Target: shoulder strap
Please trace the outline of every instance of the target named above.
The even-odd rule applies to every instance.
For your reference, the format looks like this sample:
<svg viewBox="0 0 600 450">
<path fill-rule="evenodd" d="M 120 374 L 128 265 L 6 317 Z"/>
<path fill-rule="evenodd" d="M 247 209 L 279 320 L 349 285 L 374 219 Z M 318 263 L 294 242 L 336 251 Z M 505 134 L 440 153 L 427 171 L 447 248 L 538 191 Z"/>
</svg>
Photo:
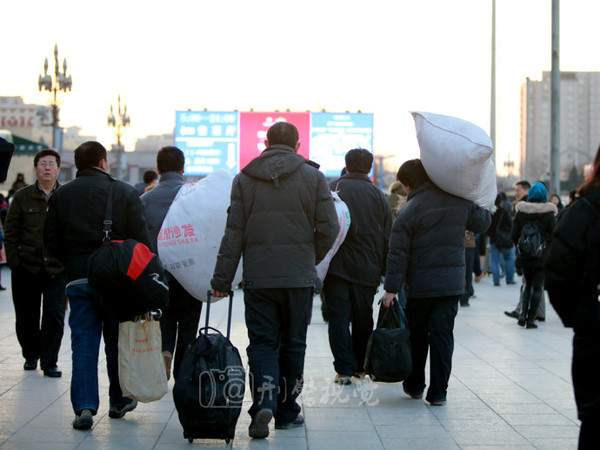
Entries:
<svg viewBox="0 0 600 450">
<path fill-rule="evenodd" d="M 103 242 L 110 240 L 110 235 L 112 223 L 113 198 L 114 183 L 111 181 L 108 194 L 106 205 L 105 213 L 105 217 L 103 223 L 103 231 L 105 235 L 103 239 Z"/>
</svg>

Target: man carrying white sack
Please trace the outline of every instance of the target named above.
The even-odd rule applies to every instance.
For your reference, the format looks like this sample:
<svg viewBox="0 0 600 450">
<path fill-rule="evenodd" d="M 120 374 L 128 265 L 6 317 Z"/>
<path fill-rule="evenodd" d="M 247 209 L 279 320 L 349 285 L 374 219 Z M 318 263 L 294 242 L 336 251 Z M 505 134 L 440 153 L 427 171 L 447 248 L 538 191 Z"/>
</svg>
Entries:
<svg viewBox="0 0 600 450">
<path fill-rule="evenodd" d="M 408 202 L 399 213 L 393 225 L 390 239 L 384 288 L 383 304 L 388 308 L 404 282 L 408 299 L 406 309 L 408 322 L 411 330 L 411 343 L 413 372 L 403 383 L 404 391 L 414 399 L 422 399 L 425 386 L 425 368 L 428 351 L 431 346 L 430 369 L 430 385 L 425 399 L 433 406 L 445 405 L 454 344 L 453 334 L 454 320 L 458 310 L 458 301 L 465 288 L 465 261 L 464 238 L 467 229 L 475 233 L 485 233 L 491 221 L 491 213 L 468 200 L 446 193 L 433 184 L 419 159 L 404 162 L 396 175 L 408 195 Z"/>
<path fill-rule="evenodd" d="M 160 320 L 162 339 L 162 348 L 167 378 L 170 378 L 171 368 L 173 364 L 173 377 L 176 379 L 186 348 L 196 339 L 201 312 L 202 304 L 187 291 L 183 287 L 171 273 L 166 272 L 169 288 L 169 305 Z M 183 177 L 185 160 L 183 152 L 179 148 L 172 146 L 167 146 L 160 149 L 157 155 L 157 168 L 160 178 L 158 185 L 141 196 L 144 217 L 146 221 L 152 242 L 152 251 L 157 252 L 158 237 L 165 217 L 178 192 L 185 182 Z"/>
<path fill-rule="evenodd" d="M 276 429 L 287 429 L 302 426 L 304 422 L 296 399 L 302 390 L 307 328 L 310 318 L 314 288 L 317 281 L 316 265 L 323 259 L 336 239 L 339 227 L 335 206 L 325 178 L 309 161 L 297 154 L 299 133 L 295 126 L 285 122 L 277 122 L 269 128 L 265 144 L 267 148 L 260 156 L 251 161 L 233 181 L 228 217 L 211 284 L 213 297 L 225 297 L 230 289 L 242 252 L 245 316 L 249 339 L 247 350 L 253 403 L 249 411 L 252 421 L 249 427 L 249 435 L 254 438 L 266 438 L 269 434 L 269 423 L 274 415 Z"/>
</svg>

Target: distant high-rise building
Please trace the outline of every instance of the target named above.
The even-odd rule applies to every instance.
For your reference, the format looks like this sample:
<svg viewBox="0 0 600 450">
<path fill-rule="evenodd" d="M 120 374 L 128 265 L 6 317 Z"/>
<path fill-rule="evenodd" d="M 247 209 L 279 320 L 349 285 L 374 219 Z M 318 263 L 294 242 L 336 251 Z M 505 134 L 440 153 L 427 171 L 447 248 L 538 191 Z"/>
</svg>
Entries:
<svg viewBox="0 0 600 450">
<path fill-rule="evenodd" d="M 567 179 L 574 167 L 580 174 L 585 165 L 591 163 L 600 143 L 600 72 L 561 72 L 560 93 L 560 144 L 561 180 Z M 541 82 L 528 79 L 521 87 L 520 148 L 520 176 L 531 181 L 548 180 L 550 176 L 551 110 L 551 72 L 543 72 Z"/>
</svg>

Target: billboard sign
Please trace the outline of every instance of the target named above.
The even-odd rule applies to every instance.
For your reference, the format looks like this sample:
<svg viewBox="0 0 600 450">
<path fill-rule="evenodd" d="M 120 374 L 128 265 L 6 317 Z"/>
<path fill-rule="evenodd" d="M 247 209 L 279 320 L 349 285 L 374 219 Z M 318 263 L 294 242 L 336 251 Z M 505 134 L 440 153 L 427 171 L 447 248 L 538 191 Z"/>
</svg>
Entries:
<svg viewBox="0 0 600 450">
<path fill-rule="evenodd" d="M 298 128 L 300 145 L 299 154 L 320 164 L 324 174 L 329 177 L 338 177 L 345 164 L 344 156 L 347 151 L 354 148 L 364 148 L 373 152 L 373 115 L 366 113 L 255 112 L 242 112 L 176 111 L 175 145 L 183 151 L 186 159 L 184 175 L 203 176 L 217 169 L 223 169 L 236 174 L 265 149 L 264 143 L 269 127 L 281 120 L 292 123 Z"/>
</svg>

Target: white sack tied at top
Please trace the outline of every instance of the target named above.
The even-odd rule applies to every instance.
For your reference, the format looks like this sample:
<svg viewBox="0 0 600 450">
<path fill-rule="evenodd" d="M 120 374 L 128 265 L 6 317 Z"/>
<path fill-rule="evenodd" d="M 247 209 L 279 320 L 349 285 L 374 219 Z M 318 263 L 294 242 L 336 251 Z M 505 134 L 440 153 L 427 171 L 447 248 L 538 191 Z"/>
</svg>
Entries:
<svg viewBox="0 0 600 450">
<path fill-rule="evenodd" d="M 420 158 L 429 177 L 440 189 L 457 196 L 472 201 L 479 206 L 492 210 L 497 194 L 497 185 L 495 168 L 493 160 L 493 144 L 487 133 L 478 126 L 465 120 L 450 116 L 424 112 L 411 112 L 415 122 L 417 137 L 420 149 Z"/>
<path fill-rule="evenodd" d="M 212 277 L 221 241 L 225 228 L 233 178 L 235 176 L 220 168 L 198 182 L 185 184 L 180 189 L 165 218 L 157 240 L 158 254 L 163 265 L 192 296 L 201 301 L 207 302 L 207 290 L 210 290 L 210 281 Z M 234 286 L 241 282 L 241 260 L 232 284 Z M 221 298 L 211 297 L 211 303 L 217 302 Z"/>
<path fill-rule="evenodd" d="M 332 192 L 332 196 L 336 210 L 338 221 L 340 228 L 334 243 L 324 258 L 316 267 L 317 274 L 320 280 L 323 282 L 326 276 L 330 263 L 342 244 L 350 227 L 351 219 L 348 207 L 345 203 L 339 196 L 337 192 Z"/>
</svg>

